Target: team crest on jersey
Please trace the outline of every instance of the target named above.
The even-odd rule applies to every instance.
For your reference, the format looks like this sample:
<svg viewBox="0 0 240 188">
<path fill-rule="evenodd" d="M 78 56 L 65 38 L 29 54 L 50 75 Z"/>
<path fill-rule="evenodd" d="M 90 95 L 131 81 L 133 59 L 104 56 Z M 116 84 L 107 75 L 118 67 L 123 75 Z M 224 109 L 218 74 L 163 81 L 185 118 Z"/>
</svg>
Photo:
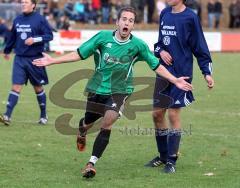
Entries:
<svg viewBox="0 0 240 188">
<path fill-rule="evenodd" d="M 112 48 L 112 43 L 107 43 L 106 46 L 108 48 Z"/>
<path fill-rule="evenodd" d="M 164 46 L 165 45 L 167 46 L 170 45 L 170 37 L 169 36 L 165 36 L 163 39 Z"/>
<path fill-rule="evenodd" d="M 21 38 L 22 40 L 26 40 L 27 39 L 27 35 L 24 31 L 22 34 L 21 32 Z"/>
</svg>

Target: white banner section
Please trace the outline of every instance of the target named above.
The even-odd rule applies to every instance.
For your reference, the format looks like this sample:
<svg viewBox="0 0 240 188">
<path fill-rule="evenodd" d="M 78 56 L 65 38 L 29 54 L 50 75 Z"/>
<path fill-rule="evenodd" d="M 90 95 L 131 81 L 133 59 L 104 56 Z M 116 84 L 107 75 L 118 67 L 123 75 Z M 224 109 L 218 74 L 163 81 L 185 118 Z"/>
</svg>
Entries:
<svg viewBox="0 0 240 188">
<path fill-rule="evenodd" d="M 71 31 L 59 31 L 58 33 L 54 33 L 54 37 L 53 41 L 50 42 L 50 50 L 53 51 L 63 53 L 61 52 L 70 51 L 74 51 L 83 43 L 99 32 L 98 30 L 83 30 L 79 31 L 77 30 L 73 30 Z M 146 42 L 152 52 L 154 49 L 153 50 L 154 43 L 156 43 L 158 39 L 158 31 L 133 31 L 132 34 L 141 39 L 145 42 Z M 221 51 L 222 47 L 221 44 L 222 36 L 221 38 L 221 33 L 215 32 L 208 32 L 204 33 L 210 51 Z"/>
<path fill-rule="evenodd" d="M 205 36 L 208 47 L 210 51 L 215 52 L 220 52 L 222 49 L 222 34 L 219 32 L 204 32 L 204 36 Z"/>
</svg>

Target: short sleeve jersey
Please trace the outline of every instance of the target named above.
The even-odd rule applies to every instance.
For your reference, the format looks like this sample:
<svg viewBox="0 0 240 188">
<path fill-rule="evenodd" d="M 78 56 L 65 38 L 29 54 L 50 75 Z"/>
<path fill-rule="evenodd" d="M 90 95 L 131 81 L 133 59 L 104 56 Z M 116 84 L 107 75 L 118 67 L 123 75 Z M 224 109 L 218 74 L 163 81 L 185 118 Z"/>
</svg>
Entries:
<svg viewBox="0 0 240 188">
<path fill-rule="evenodd" d="M 121 42 L 115 38 L 115 32 L 109 31 L 101 31 L 79 47 L 77 50 L 82 60 L 94 55 L 95 69 L 94 75 L 88 82 L 86 87 L 86 91 L 89 92 L 105 95 L 117 93 L 126 94 L 131 94 L 134 88 L 133 85 L 133 68 L 136 62 L 141 61 L 145 61 L 149 66 L 153 70 L 157 69 L 159 65 L 159 61 L 153 54 L 149 49 L 146 43 L 136 37 L 131 35 L 127 41 Z"/>
</svg>

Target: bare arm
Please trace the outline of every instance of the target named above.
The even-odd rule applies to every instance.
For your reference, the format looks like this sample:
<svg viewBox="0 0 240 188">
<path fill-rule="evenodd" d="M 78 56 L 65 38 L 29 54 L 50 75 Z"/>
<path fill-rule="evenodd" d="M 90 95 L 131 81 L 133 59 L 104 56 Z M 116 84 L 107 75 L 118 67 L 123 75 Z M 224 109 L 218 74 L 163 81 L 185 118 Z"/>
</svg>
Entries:
<svg viewBox="0 0 240 188">
<path fill-rule="evenodd" d="M 171 56 L 167 51 L 163 50 L 160 52 L 160 56 L 164 63 L 168 65 L 172 65 L 172 57 Z"/>
<path fill-rule="evenodd" d="M 177 78 L 170 73 L 164 66 L 161 65 L 154 71 L 158 74 L 169 81 L 170 82 L 176 85 L 176 87 L 185 91 L 189 91 L 193 89 L 192 85 L 186 81 L 184 81 L 190 78 L 188 77 L 181 77 Z"/>
<path fill-rule="evenodd" d="M 35 59 L 33 62 L 34 65 L 39 66 L 47 66 L 55 64 L 59 64 L 66 63 L 75 62 L 81 60 L 81 58 L 77 52 L 76 50 L 76 52 L 72 52 L 59 57 L 56 57 L 54 58 L 49 55 L 45 53 L 43 53 L 43 57 L 38 59 Z"/>
</svg>

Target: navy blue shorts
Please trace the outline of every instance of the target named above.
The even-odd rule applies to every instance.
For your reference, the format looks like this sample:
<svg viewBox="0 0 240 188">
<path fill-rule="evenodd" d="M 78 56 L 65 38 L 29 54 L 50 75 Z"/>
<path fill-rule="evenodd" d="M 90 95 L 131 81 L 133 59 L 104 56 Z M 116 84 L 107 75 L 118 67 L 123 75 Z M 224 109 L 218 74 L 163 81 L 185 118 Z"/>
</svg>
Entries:
<svg viewBox="0 0 240 188">
<path fill-rule="evenodd" d="M 15 56 L 14 60 L 12 76 L 12 84 L 22 85 L 27 84 L 28 80 L 29 80 L 32 85 L 35 86 L 40 86 L 48 84 L 48 78 L 47 73 L 45 67 L 38 67 L 32 64 L 32 61 L 37 58 L 41 58 L 39 57 L 29 57 Z"/>
<path fill-rule="evenodd" d="M 153 97 L 153 107 L 158 108 L 179 108 L 187 106 L 191 104 L 194 100 L 194 98 L 192 93 L 193 92 L 189 91 L 188 92 L 178 89 L 174 84 L 170 83 L 164 79 L 157 75 L 155 83 L 155 87 Z"/>
</svg>

